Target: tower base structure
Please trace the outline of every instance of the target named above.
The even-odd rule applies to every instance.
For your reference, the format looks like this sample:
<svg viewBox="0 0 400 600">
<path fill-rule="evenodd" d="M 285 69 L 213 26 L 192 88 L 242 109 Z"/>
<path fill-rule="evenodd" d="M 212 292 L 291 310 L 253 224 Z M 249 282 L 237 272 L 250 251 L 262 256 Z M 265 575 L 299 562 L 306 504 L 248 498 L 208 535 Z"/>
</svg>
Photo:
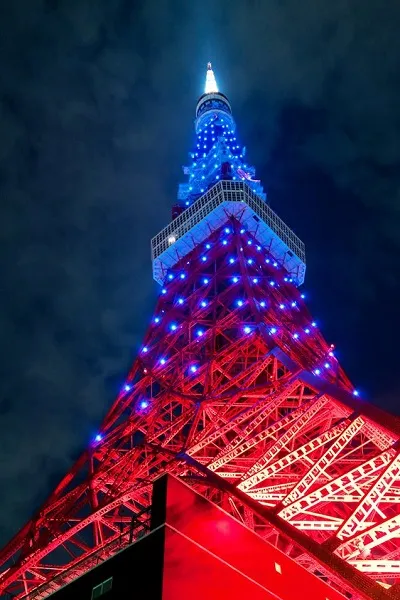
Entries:
<svg viewBox="0 0 400 600">
<path fill-rule="evenodd" d="M 148 521 L 148 533 L 127 546 L 108 560 L 101 563 L 68 585 L 64 586 L 51 596 L 53 600 L 67 600 L 80 598 L 112 600 L 131 597 L 131 592 L 138 596 L 159 600 L 205 600 L 241 600 L 248 598 L 260 600 L 342 600 L 346 597 L 323 581 L 300 566 L 283 552 L 261 538 L 226 512 L 172 476 L 164 475 L 154 483 L 152 509 L 143 519 Z"/>
</svg>

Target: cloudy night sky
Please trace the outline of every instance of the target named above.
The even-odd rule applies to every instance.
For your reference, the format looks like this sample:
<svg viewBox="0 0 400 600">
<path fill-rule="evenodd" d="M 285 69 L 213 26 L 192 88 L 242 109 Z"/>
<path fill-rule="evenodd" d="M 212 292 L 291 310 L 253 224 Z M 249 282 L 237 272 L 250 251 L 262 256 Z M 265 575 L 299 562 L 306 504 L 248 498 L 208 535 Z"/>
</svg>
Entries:
<svg viewBox="0 0 400 600">
<path fill-rule="evenodd" d="M 92 438 L 123 381 L 152 315 L 158 290 L 151 276 L 150 238 L 169 222 L 171 209 L 193 139 L 194 105 L 203 90 L 207 60 L 212 60 L 219 87 L 229 97 L 238 127 L 238 140 L 247 146 L 248 158 L 263 181 L 273 208 L 306 243 L 308 266 L 305 288 L 311 310 L 329 342 L 335 343 L 339 360 L 364 398 L 400 415 L 399 351 L 400 245 L 400 3 L 396 0 L 201 0 L 14 0 L 0 5 L 0 546 L 26 521 Z"/>
</svg>

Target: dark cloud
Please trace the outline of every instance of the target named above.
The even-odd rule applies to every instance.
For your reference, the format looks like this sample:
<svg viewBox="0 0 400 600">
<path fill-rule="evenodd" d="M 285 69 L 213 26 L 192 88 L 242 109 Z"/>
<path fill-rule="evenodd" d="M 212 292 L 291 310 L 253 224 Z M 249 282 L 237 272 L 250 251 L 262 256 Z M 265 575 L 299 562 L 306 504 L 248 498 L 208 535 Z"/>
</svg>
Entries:
<svg viewBox="0 0 400 600">
<path fill-rule="evenodd" d="M 190 140 L 195 101 L 202 87 L 206 60 L 213 59 L 221 87 L 229 94 L 242 138 L 267 187 L 272 205 L 307 243 L 309 264 L 307 284 L 311 305 L 330 341 L 336 342 L 344 366 L 374 402 L 398 412 L 397 360 L 399 276 L 400 207 L 399 2 L 346 0 L 328 3 L 317 0 L 253 1 L 118 0 L 109 3 L 86 0 L 17 0 L 0 5 L 0 272 L 0 478 L 1 500 L 0 541 L 4 541 L 19 527 L 91 437 L 127 371 L 151 314 L 157 290 L 151 279 L 149 239 L 167 223 Z"/>
</svg>

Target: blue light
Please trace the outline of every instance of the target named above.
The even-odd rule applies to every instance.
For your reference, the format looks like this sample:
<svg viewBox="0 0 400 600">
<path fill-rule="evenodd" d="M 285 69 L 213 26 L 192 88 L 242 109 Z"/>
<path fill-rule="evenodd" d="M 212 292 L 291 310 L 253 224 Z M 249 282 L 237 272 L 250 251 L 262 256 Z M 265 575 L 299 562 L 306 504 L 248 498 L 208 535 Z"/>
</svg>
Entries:
<svg viewBox="0 0 400 600">
<path fill-rule="evenodd" d="M 268 258 L 267 257 L 265 261 L 267 264 L 270 263 L 270 259 Z"/>
<path fill-rule="evenodd" d="M 173 322 L 170 326 L 170 328 L 173 332 L 174 331 L 177 329 L 177 325 L 174 323 Z"/>
<path fill-rule="evenodd" d="M 95 437 L 95 441 L 98 442 L 100 442 L 102 440 L 102 436 L 101 434 L 97 434 Z"/>
<path fill-rule="evenodd" d="M 303 294 L 305 293 L 301 294 L 301 298 L 304 299 L 305 299 L 305 294 Z"/>
<path fill-rule="evenodd" d="M 266 306 L 266 302 L 265 301 L 261 301 L 260 304 L 260 306 L 264 308 Z"/>
<path fill-rule="evenodd" d="M 197 329 L 196 335 L 199 337 L 203 336 L 204 332 L 203 330 L 199 329 L 198 331 Z"/>
<path fill-rule="evenodd" d="M 172 275 L 174 274 L 169 274 L 168 277 L 169 280 L 172 280 L 174 276 Z"/>
<path fill-rule="evenodd" d="M 261 251 L 262 247 L 261 249 L 261 246 L 258 245 L 256 248 L 257 248 L 257 251 Z"/>
<path fill-rule="evenodd" d="M 355 389 L 353 391 L 353 395 L 355 396 L 359 396 L 359 391 Z"/>
<path fill-rule="evenodd" d="M 296 302 L 294 300 L 291 304 L 292 307 L 295 307 L 296 306 Z"/>
<path fill-rule="evenodd" d="M 288 282 L 288 278 L 286 277 L 284 277 L 284 281 L 287 282 Z"/>
<path fill-rule="evenodd" d="M 252 241 L 250 240 L 249 239 L 247 243 L 249 244 L 247 245 L 252 245 Z"/>
<path fill-rule="evenodd" d="M 274 262 L 273 265 L 274 267 L 278 267 L 278 263 L 276 262 Z"/>
<path fill-rule="evenodd" d="M 148 352 L 148 348 L 147 347 L 143 347 L 142 350 L 142 352 L 147 353 Z"/>
<path fill-rule="evenodd" d="M 184 303 L 184 299 L 183 298 L 179 298 L 177 302 L 178 302 L 178 304 L 182 305 Z"/>
<path fill-rule="evenodd" d="M 203 281 L 204 284 L 208 284 L 209 283 L 209 279 L 208 278 L 204 278 Z"/>
<path fill-rule="evenodd" d="M 252 280 L 254 284 L 257 284 L 258 282 L 258 278 L 253 278 L 253 280 Z"/>
<path fill-rule="evenodd" d="M 149 405 L 147 401 L 144 400 L 140 402 L 140 408 L 142 409 L 146 409 L 148 406 Z"/>
<path fill-rule="evenodd" d="M 273 286 L 275 286 L 275 282 L 274 281 L 270 281 L 270 285 Z"/>
<path fill-rule="evenodd" d="M 167 292 L 167 291 L 164 287 L 161 292 L 163 292 L 161 293 L 165 295 Z"/>
<path fill-rule="evenodd" d="M 299 335 L 298 333 L 294 333 L 293 336 L 294 339 L 298 339 Z"/>
<path fill-rule="evenodd" d="M 305 331 L 306 334 L 309 334 L 310 333 L 310 329 L 308 328 L 306 328 Z"/>
<path fill-rule="evenodd" d="M 249 326 L 245 326 L 243 329 L 246 334 L 252 333 L 251 332 L 251 328 Z"/>
<path fill-rule="evenodd" d="M 227 234 L 231 233 L 231 230 L 229 228 L 225 228 L 225 230 L 224 230 L 226 234 Z"/>
<path fill-rule="evenodd" d="M 208 250 L 212 247 L 211 246 L 208 242 L 205 247 L 206 247 L 207 251 Z"/>
<path fill-rule="evenodd" d="M 334 353 L 335 352 L 331 351 L 327 354 L 331 357 L 334 357 Z"/>
<path fill-rule="evenodd" d="M 125 392 L 129 392 L 131 389 L 131 385 L 127 384 L 125 384 L 124 389 Z"/>
<path fill-rule="evenodd" d="M 241 234 L 245 233 L 245 229 L 242 228 L 240 231 Z"/>
<path fill-rule="evenodd" d="M 328 369 L 330 368 L 330 364 L 329 363 L 325 363 L 324 366 L 327 370 Z"/>
<path fill-rule="evenodd" d="M 160 321 L 160 318 L 159 317 L 155 317 L 154 320 L 154 321 L 157 325 Z"/>
<path fill-rule="evenodd" d="M 235 262 L 235 259 L 231 257 L 229 260 L 229 263 L 232 264 Z"/>
<path fill-rule="evenodd" d="M 197 371 L 198 367 L 196 365 L 192 365 L 190 368 L 190 370 L 193 374 L 194 373 Z"/>
<path fill-rule="evenodd" d="M 237 305 L 238 307 L 242 307 L 244 303 L 243 300 L 237 300 Z"/>
<path fill-rule="evenodd" d="M 207 259 L 207 257 L 206 256 L 202 256 L 201 259 L 204 263 Z"/>
<path fill-rule="evenodd" d="M 201 303 L 200 303 L 203 308 L 205 308 L 207 306 L 207 302 L 204 300 L 202 300 Z"/>
<path fill-rule="evenodd" d="M 317 375 L 320 375 L 320 369 L 317 369 L 313 372 Z"/>
<path fill-rule="evenodd" d="M 274 327 L 273 326 L 270 330 L 271 335 L 272 334 L 275 334 L 277 331 L 278 330 Z"/>
<path fill-rule="evenodd" d="M 161 358 L 160 360 L 160 364 L 164 365 L 166 363 L 166 359 L 165 358 Z"/>
<path fill-rule="evenodd" d="M 316 327 L 317 325 L 315 321 L 314 321 L 311 323 L 312 327 Z"/>
<path fill-rule="evenodd" d="M 223 240 L 222 243 L 223 245 L 227 245 L 228 241 L 227 243 L 227 240 Z"/>
<path fill-rule="evenodd" d="M 185 279 L 186 275 L 183 273 L 180 274 L 180 279 Z"/>
<path fill-rule="evenodd" d="M 239 279 L 239 278 L 235 276 L 235 277 L 232 278 L 232 282 L 234 283 L 238 283 Z"/>
<path fill-rule="evenodd" d="M 249 258 L 251 259 L 248 259 L 247 263 L 248 261 L 248 264 L 252 265 L 251 264 L 253 263 L 253 259 Z"/>
<path fill-rule="evenodd" d="M 285 307 L 285 305 L 284 304 L 280 304 L 279 307 L 279 308 L 283 310 Z"/>
</svg>

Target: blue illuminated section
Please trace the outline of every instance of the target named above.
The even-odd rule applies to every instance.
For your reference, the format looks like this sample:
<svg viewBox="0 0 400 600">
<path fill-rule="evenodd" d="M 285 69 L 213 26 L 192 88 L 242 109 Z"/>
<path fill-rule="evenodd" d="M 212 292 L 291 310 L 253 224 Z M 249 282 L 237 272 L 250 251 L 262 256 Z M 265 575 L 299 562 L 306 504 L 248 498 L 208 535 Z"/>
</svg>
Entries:
<svg viewBox="0 0 400 600">
<path fill-rule="evenodd" d="M 255 176 L 255 168 L 247 163 L 246 156 L 246 149 L 239 141 L 236 135 L 236 125 L 232 115 L 230 104 L 226 96 L 218 91 L 212 91 L 202 95 L 198 102 L 196 110 L 195 130 L 196 134 L 195 146 L 190 154 L 190 164 L 182 168 L 189 181 L 179 185 L 178 196 L 178 205 L 182 211 L 190 206 L 211 187 L 220 180 L 245 181 L 252 191 L 265 201 L 266 195 L 260 182 Z"/>
<path fill-rule="evenodd" d="M 306 269 L 304 244 L 268 205 L 262 185 L 255 175 L 255 168 L 246 162 L 246 148 L 241 145 L 236 136 L 236 126 L 228 98 L 218 90 L 212 69 L 209 63 L 207 73 L 205 93 L 199 98 L 196 109 L 195 129 L 196 135 L 195 147 L 190 155 L 191 163 L 183 169 L 189 181 L 179 185 L 178 204 L 174 206 L 172 222 L 151 240 L 153 278 L 163 286 L 173 277 L 171 270 L 199 244 L 206 243 L 212 232 L 235 221 L 239 228 L 239 232 L 250 236 L 247 243 L 255 243 L 258 249 L 267 249 L 274 261 L 287 271 L 289 279 L 299 286 L 303 283 Z M 207 257 L 204 253 L 200 259 L 207 266 Z M 167 293 L 164 286 L 161 293 Z"/>
<path fill-rule="evenodd" d="M 303 283 L 306 269 L 304 244 L 270 207 L 270 206 L 253 191 L 248 184 L 242 181 L 227 181 L 223 180 L 215 184 L 151 240 L 153 271 L 153 278 L 162 285 L 168 278 L 171 269 L 199 245 L 206 242 L 211 233 L 224 226 L 228 226 L 233 218 L 240 224 L 240 232 L 252 236 L 246 243 L 253 243 L 261 248 L 267 249 L 270 254 L 286 271 L 296 286 Z"/>
</svg>

